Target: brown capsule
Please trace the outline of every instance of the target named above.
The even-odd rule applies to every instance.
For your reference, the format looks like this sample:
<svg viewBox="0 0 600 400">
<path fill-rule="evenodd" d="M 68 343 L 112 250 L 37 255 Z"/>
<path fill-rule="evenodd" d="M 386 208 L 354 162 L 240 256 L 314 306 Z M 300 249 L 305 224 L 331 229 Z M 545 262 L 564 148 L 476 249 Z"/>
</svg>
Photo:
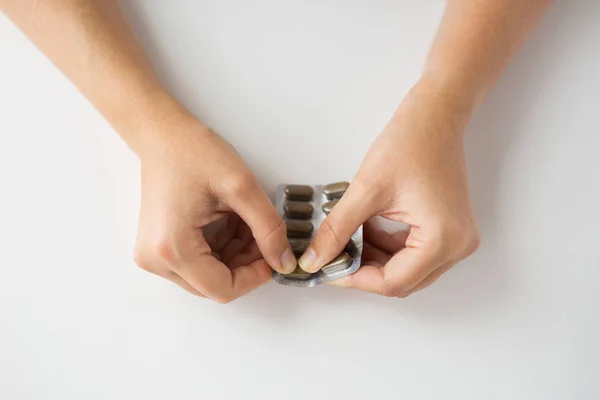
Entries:
<svg viewBox="0 0 600 400">
<path fill-rule="evenodd" d="M 349 186 L 349 182 L 338 182 L 336 183 L 329 184 L 323 187 L 323 193 L 328 199 L 332 199 L 341 198 Z"/>
<path fill-rule="evenodd" d="M 286 197 L 290 200 L 311 201 L 313 194 L 313 187 L 306 185 L 287 185 L 284 190 Z"/>
<path fill-rule="evenodd" d="M 305 252 L 309 245 L 309 241 L 305 240 L 291 240 L 290 243 L 291 248 L 294 255 L 298 258 Z"/>
<path fill-rule="evenodd" d="M 310 219 L 313 213 L 313 207 L 310 203 L 306 202 L 296 201 L 289 201 L 284 203 L 284 213 L 286 217 L 291 218 L 306 219 Z"/>
<path fill-rule="evenodd" d="M 351 266 L 354 260 L 348 254 L 344 252 L 323 267 L 322 269 L 325 273 L 329 274 L 344 270 Z"/>
<path fill-rule="evenodd" d="M 349 241 L 344 249 L 345 252 L 350 254 L 351 253 L 353 252 L 356 247 L 355 243 L 351 240 L 352 241 Z"/>
<path fill-rule="evenodd" d="M 329 214 L 333 208 L 338 202 L 338 200 L 334 200 L 326 203 L 322 206 L 322 209 L 325 214 Z"/>
<path fill-rule="evenodd" d="M 287 236 L 290 238 L 307 238 L 311 236 L 313 229 L 313 224 L 308 221 L 294 220 L 290 220 L 286 222 L 287 228 Z"/>
<path fill-rule="evenodd" d="M 298 265 L 295 270 L 289 274 L 285 274 L 286 277 L 294 279 L 305 280 L 309 279 L 312 275 L 312 274 L 302 270 Z"/>
</svg>

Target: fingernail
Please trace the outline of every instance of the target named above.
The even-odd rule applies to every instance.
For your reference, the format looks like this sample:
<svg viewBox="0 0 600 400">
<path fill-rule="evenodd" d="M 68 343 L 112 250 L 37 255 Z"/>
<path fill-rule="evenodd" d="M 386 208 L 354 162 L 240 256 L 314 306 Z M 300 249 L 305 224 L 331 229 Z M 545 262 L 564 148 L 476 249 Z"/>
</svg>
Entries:
<svg viewBox="0 0 600 400">
<path fill-rule="evenodd" d="M 290 250 L 289 246 L 283 254 L 282 259 L 282 264 L 284 272 L 289 273 L 293 272 L 296 269 L 297 263 L 296 259 L 291 249 Z"/>
<path fill-rule="evenodd" d="M 314 267 L 316 262 L 316 253 L 312 247 L 309 247 L 300 258 L 298 261 L 298 263 L 303 270 L 307 272 L 313 272 Z"/>
</svg>

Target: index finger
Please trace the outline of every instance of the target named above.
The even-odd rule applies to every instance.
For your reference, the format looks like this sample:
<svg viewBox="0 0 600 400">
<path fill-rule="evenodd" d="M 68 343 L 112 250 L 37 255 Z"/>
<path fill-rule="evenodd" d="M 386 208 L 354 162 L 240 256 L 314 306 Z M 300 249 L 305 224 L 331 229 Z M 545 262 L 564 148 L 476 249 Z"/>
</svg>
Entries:
<svg viewBox="0 0 600 400">
<path fill-rule="evenodd" d="M 202 293 L 211 299 L 223 304 L 230 302 L 246 294 L 269 281 L 272 276 L 271 270 L 267 263 L 263 260 L 258 260 L 248 265 L 238 267 L 232 270 L 211 255 L 205 254 L 195 259 L 194 262 L 186 262 L 177 268 L 176 272 L 196 290 Z"/>
<path fill-rule="evenodd" d="M 292 272 L 296 267 L 296 260 L 287 239 L 285 223 L 259 184 L 252 178 L 248 178 L 241 189 L 228 197 L 229 205 L 242 219 L 249 227 L 263 256 L 270 266 L 278 272 Z"/>
</svg>

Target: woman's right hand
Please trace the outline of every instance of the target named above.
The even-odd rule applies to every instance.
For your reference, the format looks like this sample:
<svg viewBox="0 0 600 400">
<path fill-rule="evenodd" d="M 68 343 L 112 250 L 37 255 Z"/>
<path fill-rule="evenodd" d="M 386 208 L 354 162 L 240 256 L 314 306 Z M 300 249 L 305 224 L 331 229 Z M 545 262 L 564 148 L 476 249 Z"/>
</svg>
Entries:
<svg viewBox="0 0 600 400">
<path fill-rule="evenodd" d="M 227 303 L 247 293 L 270 280 L 272 276 L 271 267 L 279 272 L 292 272 L 296 266 L 296 260 L 288 243 L 285 224 L 252 173 L 235 150 L 224 140 L 185 111 L 170 114 L 166 119 L 155 118 L 152 124 L 146 127 L 135 149 L 142 161 L 142 200 L 135 254 L 135 261 L 142 268 L 172 281 L 192 293 L 222 303 Z M 224 217 L 228 219 L 217 232 L 206 237 L 203 227 Z"/>
</svg>

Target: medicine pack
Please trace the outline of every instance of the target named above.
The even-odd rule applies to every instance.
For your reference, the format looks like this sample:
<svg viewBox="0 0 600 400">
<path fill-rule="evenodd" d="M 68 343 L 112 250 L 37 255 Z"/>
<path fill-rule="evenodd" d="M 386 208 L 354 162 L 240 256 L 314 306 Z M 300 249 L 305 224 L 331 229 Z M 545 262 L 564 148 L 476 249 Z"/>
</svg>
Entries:
<svg viewBox="0 0 600 400">
<path fill-rule="evenodd" d="M 349 182 L 338 182 L 325 185 L 308 185 L 282 184 L 277 186 L 275 205 L 278 212 L 285 222 L 287 227 L 287 236 L 294 254 L 298 258 L 302 255 L 314 237 L 324 219 L 337 203 L 349 186 Z M 300 287 L 311 287 L 347 276 L 355 272 L 360 268 L 363 243 L 362 225 L 354 233 L 342 252 L 319 271 L 315 273 L 307 273 L 298 266 L 291 274 L 282 274 L 275 271 L 273 277 L 274 281 L 285 286 Z"/>
</svg>

